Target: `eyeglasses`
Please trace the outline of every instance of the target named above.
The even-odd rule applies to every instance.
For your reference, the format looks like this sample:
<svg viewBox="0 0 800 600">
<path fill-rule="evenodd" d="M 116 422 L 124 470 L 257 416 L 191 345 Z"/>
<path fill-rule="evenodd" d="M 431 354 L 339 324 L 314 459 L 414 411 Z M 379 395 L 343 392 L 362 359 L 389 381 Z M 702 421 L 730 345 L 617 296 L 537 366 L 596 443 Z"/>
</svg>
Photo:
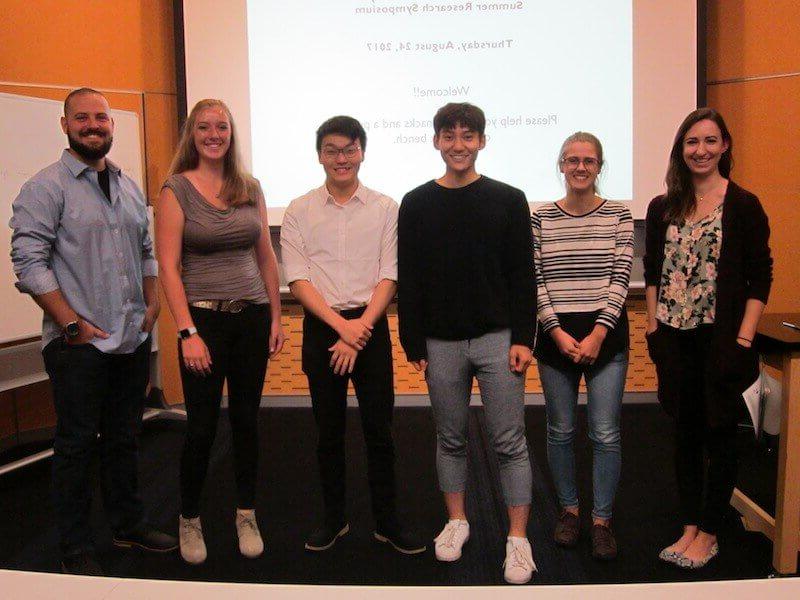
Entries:
<svg viewBox="0 0 800 600">
<path fill-rule="evenodd" d="M 593 169 L 599 167 L 599 162 L 596 158 L 590 157 L 583 158 L 572 156 L 563 158 L 561 162 L 565 165 L 572 169 L 578 168 L 578 167 L 582 162 L 587 169 Z"/>
<path fill-rule="evenodd" d="M 356 145 L 352 145 L 344 148 L 326 147 L 322 149 L 322 155 L 327 159 L 333 160 L 337 158 L 340 153 L 345 157 L 349 159 L 356 157 L 361 150 L 360 146 Z"/>
</svg>

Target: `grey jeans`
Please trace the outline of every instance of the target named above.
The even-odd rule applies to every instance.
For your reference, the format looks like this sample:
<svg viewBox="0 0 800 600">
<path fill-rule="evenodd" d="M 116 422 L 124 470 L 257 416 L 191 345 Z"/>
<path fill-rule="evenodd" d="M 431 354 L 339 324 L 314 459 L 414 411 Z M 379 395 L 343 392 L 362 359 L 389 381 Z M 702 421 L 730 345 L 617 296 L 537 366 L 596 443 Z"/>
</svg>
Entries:
<svg viewBox="0 0 800 600">
<path fill-rule="evenodd" d="M 437 467 L 440 489 L 444 492 L 464 492 L 467 478 L 467 439 L 469 406 L 473 375 L 477 378 L 485 413 L 485 418 L 489 437 L 498 458 L 503 495 L 507 506 L 527 505 L 531 502 L 532 476 L 524 422 L 524 375 L 512 373 L 509 368 L 510 329 L 488 333 L 476 338 L 455 341 L 427 338 L 428 365 L 426 377 L 437 430 Z"/>
</svg>

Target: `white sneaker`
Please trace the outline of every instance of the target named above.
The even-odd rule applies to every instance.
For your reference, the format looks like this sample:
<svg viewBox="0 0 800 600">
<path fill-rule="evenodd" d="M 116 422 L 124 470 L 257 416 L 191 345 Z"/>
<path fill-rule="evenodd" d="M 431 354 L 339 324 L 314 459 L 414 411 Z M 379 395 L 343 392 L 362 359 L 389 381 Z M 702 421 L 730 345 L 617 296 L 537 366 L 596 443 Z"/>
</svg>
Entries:
<svg viewBox="0 0 800 600">
<path fill-rule="evenodd" d="M 254 510 L 247 510 L 237 509 L 236 516 L 236 526 L 239 542 L 239 549 L 241 554 L 248 558 L 255 558 L 261 555 L 264 550 L 264 545 L 258 527 Z"/>
<path fill-rule="evenodd" d="M 529 582 L 533 572 L 537 570 L 532 557 L 532 551 L 530 543 L 526 538 L 516 537 L 508 537 L 506 547 L 506 558 L 504 564 L 504 577 L 506 582 L 512 584 L 523 584 Z"/>
<path fill-rule="evenodd" d="M 207 557 L 207 550 L 204 542 L 201 524 L 199 517 L 187 519 L 179 515 L 179 531 L 180 549 L 181 555 L 186 562 L 192 564 L 199 564 L 205 561 Z"/>
<path fill-rule="evenodd" d="M 438 536 L 434 538 L 435 546 L 435 555 L 438 560 L 448 562 L 456 561 L 462 556 L 462 547 L 469 538 L 469 525 L 466 520 L 452 519 L 445 526 Z"/>
</svg>

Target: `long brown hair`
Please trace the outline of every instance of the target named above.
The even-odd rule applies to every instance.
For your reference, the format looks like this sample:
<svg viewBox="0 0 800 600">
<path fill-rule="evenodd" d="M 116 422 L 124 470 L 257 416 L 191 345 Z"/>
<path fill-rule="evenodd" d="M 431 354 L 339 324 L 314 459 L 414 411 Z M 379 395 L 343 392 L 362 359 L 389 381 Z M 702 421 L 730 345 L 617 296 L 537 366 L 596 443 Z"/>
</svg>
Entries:
<svg viewBox="0 0 800 600">
<path fill-rule="evenodd" d="M 723 118 L 715 109 L 704 107 L 695 110 L 686 117 L 677 130 L 670 154 L 668 169 L 665 178 L 667 189 L 666 197 L 667 203 L 664 219 L 671 223 L 679 223 L 684 221 L 694 210 L 696 206 L 695 192 L 690 171 L 683 158 L 683 143 L 687 133 L 692 126 L 703 120 L 710 120 L 717 124 L 721 132 L 722 140 L 728 144 L 727 150 L 721 155 L 718 165 L 719 172 L 724 178 L 728 179 L 733 165 L 732 148 L 732 138 Z"/>
<path fill-rule="evenodd" d="M 180 138 L 168 174 L 171 175 L 197 168 L 199 161 L 199 155 L 194 140 L 193 135 L 198 116 L 203 110 L 210 108 L 220 108 L 225 112 L 230 124 L 230 145 L 224 157 L 223 170 L 224 181 L 219 197 L 232 206 L 236 206 L 255 203 L 256 191 L 257 184 L 254 178 L 243 169 L 241 157 L 238 152 L 236 130 L 230 110 L 222 100 L 214 99 L 204 99 L 197 102 L 191 111 L 182 128 Z"/>
</svg>

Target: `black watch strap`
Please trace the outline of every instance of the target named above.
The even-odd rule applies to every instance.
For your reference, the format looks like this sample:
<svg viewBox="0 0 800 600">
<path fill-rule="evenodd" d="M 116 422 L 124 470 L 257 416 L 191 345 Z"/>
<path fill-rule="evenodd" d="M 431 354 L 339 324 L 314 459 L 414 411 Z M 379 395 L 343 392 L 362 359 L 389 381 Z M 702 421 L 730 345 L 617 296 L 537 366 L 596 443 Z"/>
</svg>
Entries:
<svg viewBox="0 0 800 600">
<path fill-rule="evenodd" d="M 182 340 L 188 338 L 197 333 L 197 328 L 193 326 L 188 328 L 182 329 L 178 331 L 178 338 Z"/>
</svg>

